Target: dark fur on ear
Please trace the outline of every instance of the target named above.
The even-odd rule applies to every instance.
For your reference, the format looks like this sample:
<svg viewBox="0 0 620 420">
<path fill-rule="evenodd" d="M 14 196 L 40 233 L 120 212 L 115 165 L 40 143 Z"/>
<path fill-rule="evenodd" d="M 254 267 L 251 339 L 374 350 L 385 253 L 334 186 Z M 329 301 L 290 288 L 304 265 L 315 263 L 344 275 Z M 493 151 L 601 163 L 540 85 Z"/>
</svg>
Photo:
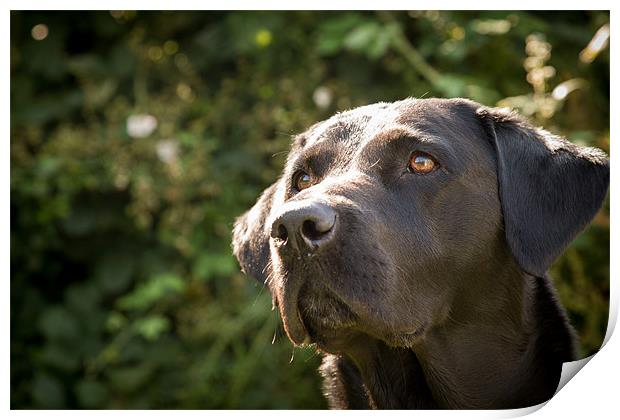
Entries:
<svg viewBox="0 0 620 420">
<path fill-rule="evenodd" d="M 266 225 L 266 221 L 270 213 L 274 194 L 277 188 L 276 182 L 265 190 L 252 208 L 237 219 L 234 226 L 232 238 L 233 253 L 240 263 L 243 272 L 253 277 L 260 282 L 265 283 L 268 276 L 268 265 L 270 260 L 269 239 L 269 230 Z"/>
<path fill-rule="evenodd" d="M 503 212 L 506 238 L 514 257 L 524 271 L 540 278 L 569 243 L 586 225 L 594 216 L 602 204 L 609 186 L 609 160 L 600 149 L 579 147 L 542 129 L 535 128 L 513 113 L 497 109 L 481 108 L 476 112 L 496 150 L 499 193 Z"/>
</svg>

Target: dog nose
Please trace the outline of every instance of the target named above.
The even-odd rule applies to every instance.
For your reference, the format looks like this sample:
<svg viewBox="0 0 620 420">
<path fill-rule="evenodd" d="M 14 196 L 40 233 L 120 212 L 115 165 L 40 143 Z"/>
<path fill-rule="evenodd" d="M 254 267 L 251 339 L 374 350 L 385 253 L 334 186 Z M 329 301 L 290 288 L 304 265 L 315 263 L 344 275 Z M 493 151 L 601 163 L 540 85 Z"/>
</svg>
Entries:
<svg viewBox="0 0 620 420">
<path fill-rule="evenodd" d="M 272 238 L 282 241 L 287 245 L 290 245 L 298 250 L 304 244 L 312 250 L 316 251 L 328 244 L 334 237 L 337 216 L 335 211 L 328 205 L 321 203 L 305 203 L 296 203 L 289 208 L 284 210 L 273 222 L 271 230 L 271 234 Z"/>
</svg>

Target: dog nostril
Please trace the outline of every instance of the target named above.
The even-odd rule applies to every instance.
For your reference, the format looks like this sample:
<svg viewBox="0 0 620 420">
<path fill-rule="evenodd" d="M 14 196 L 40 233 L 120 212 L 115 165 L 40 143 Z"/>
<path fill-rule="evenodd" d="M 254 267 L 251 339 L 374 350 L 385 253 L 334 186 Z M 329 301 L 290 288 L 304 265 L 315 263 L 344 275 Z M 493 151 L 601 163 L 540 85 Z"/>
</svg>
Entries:
<svg viewBox="0 0 620 420">
<path fill-rule="evenodd" d="M 322 226 L 328 228 L 325 230 L 321 230 L 313 220 L 306 220 L 302 225 L 301 233 L 307 239 L 315 241 L 320 239 L 327 233 L 331 230 L 331 226 L 327 227 L 328 226 Z"/>
<path fill-rule="evenodd" d="M 280 224 L 277 229 L 277 233 L 276 238 L 277 238 L 283 241 L 286 241 L 288 237 L 288 232 L 284 224 Z"/>
</svg>

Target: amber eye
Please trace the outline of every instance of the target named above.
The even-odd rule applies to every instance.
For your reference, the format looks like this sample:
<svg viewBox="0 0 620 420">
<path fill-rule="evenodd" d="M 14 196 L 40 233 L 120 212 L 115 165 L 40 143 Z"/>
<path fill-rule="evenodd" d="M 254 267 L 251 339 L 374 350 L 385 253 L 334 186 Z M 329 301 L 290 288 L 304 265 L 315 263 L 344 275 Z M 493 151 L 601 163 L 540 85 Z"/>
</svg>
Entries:
<svg viewBox="0 0 620 420">
<path fill-rule="evenodd" d="M 301 191 L 305 189 L 310 187 L 312 184 L 312 179 L 310 175 L 305 172 L 301 171 L 297 171 L 293 177 L 293 184 L 295 188 L 297 191 Z"/>
<path fill-rule="evenodd" d="M 416 151 L 411 155 L 407 169 L 410 173 L 426 174 L 431 172 L 439 167 L 438 163 L 434 159 L 433 157 L 425 153 Z"/>
</svg>

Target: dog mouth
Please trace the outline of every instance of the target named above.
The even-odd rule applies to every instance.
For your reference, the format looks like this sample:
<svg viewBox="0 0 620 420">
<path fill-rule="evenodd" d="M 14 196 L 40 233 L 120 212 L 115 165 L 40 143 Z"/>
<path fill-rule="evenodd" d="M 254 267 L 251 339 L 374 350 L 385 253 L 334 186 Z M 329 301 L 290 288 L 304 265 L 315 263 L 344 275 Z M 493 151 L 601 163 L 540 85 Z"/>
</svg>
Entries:
<svg viewBox="0 0 620 420">
<path fill-rule="evenodd" d="M 319 348 L 328 352 L 340 351 L 365 336 L 399 347 L 407 347 L 419 341 L 424 334 L 424 329 L 419 316 L 399 317 L 390 316 L 395 312 L 387 303 L 394 301 L 385 297 L 380 286 L 370 290 L 374 293 L 365 293 L 366 289 L 349 287 L 352 283 L 347 275 L 331 278 L 312 261 L 302 260 L 301 264 L 292 264 L 288 260 L 278 265 L 277 274 L 270 287 L 278 306 L 286 335 L 295 346 L 314 344 Z M 405 311 L 412 308 L 401 308 Z M 338 273 L 342 270 L 333 269 Z"/>
<path fill-rule="evenodd" d="M 422 342 L 429 327 L 428 322 L 423 322 L 410 328 L 392 328 L 382 324 L 366 325 L 370 322 L 365 322 L 342 300 L 328 290 L 309 286 L 305 283 L 300 289 L 296 296 L 292 296 L 287 300 L 277 300 L 286 333 L 291 342 L 296 346 L 302 346 L 315 344 L 321 349 L 328 352 L 337 352 L 350 347 L 350 340 L 360 336 L 365 336 L 382 341 L 393 347 L 408 348 Z"/>
<path fill-rule="evenodd" d="M 330 292 L 310 285 L 309 281 L 302 285 L 297 295 L 285 296 L 284 300 L 279 300 L 279 305 L 285 330 L 290 340 L 296 345 L 306 345 L 314 343 L 320 343 L 328 337 L 334 337 L 345 329 L 355 327 L 357 318 L 348 305 Z"/>
</svg>

